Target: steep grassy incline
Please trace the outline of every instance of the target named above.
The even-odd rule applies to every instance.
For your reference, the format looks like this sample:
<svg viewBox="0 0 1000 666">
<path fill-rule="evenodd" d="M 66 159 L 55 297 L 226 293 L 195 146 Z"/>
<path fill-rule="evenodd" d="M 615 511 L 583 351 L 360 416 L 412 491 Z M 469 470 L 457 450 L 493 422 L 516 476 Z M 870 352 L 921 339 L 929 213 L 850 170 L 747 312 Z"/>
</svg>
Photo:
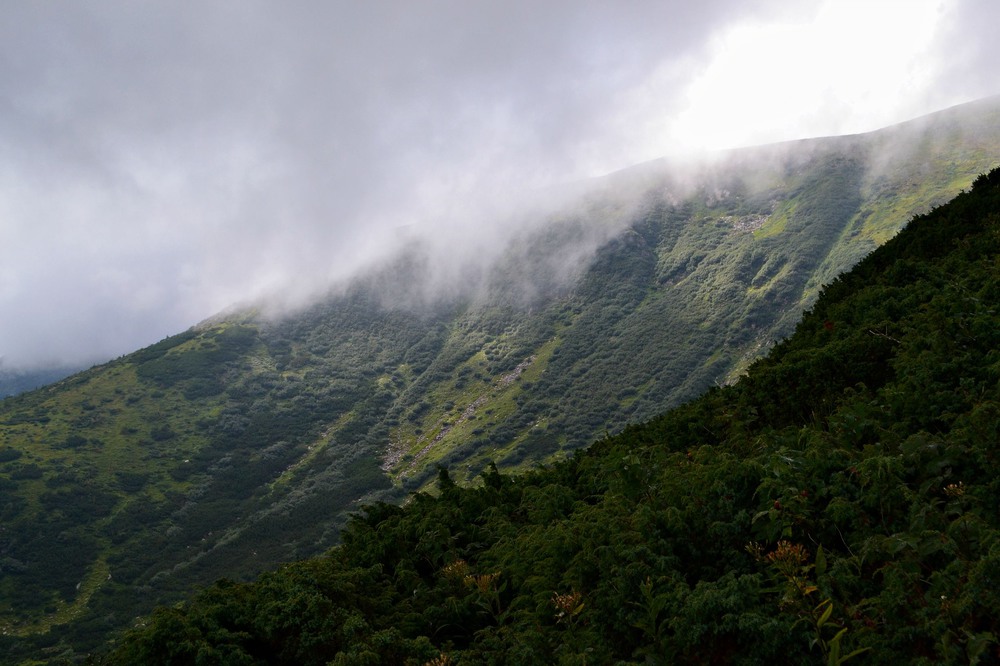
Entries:
<svg viewBox="0 0 1000 666">
<path fill-rule="evenodd" d="M 446 465 L 458 482 L 473 480 L 493 462 L 506 470 L 567 457 L 589 443 L 702 393 L 708 386 L 729 384 L 772 343 L 790 333 L 801 312 L 813 303 L 821 283 L 869 252 L 888 230 L 893 215 L 953 196 L 1000 153 L 996 102 L 879 133 L 744 151 L 681 177 L 654 164 L 608 179 L 575 212 L 557 216 L 515 240 L 496 265 L 482 267 L 481 280 L 460 295 L 429 302 L 419 296 L 431 267 L 418 249 L 411 249 L 395 263 L 360 277 L 337 295 L 278 322 L 247 312 L 213 320 L 145 349 L 35 392 L 0 401 L 0 624 L 14 655 L 82 650 L 145 611 L 223 576 L 243 580 L 282 562 L 317 554 L 334 544 L 351 511 L 374 500 L 398 501 L 433 482 L 438 465 Z M 639 192 L 624 202 L 619 191 Z"/>
<path fill-rule="evenodd" d="M 161 608 L 96 662 L 107 664 L 230 663 L 253 664 L 459 664 L 840 663 L 852 658 L 880 664 L 995 663 L 1000 640 L 1000 606 L 995 589 L 1000 570 L 1000 259 L 1000 170 L 978 179 L 972 191 L 910 224 L 907 229 L 826 289 L 789 338 L 749 369 L 748 376 L 544 469 L 513 477 L 487 469 L 477 486 L 462 488 L 442 469 L 436 495 L 417 494 L 407 506 L 372 505 L 346 528 L 342 544 L 324 557 L 288 565 L 249 584 L 220 581 L 181 608 Z"/>
</svg>

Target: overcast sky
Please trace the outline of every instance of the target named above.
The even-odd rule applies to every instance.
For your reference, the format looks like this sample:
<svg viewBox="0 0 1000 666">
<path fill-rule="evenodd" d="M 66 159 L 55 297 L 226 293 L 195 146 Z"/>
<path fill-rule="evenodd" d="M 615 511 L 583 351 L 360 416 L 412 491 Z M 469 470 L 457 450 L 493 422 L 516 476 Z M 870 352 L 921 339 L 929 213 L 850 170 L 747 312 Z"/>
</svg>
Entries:
<svg viewBox="0 0 1000 666">
<path fill-rule="evenodd" d="M 181 331 L 231 304 L 271 292 L 302 293 L 348 274 L 405 227 L 411 230 L 459 229 L 483 234 L 492 209 L 519 194 L 605 173 L 655 157 L 813 136 L 865 131 L 1000 91 L 999 4 L 993 0 L 883 0 L 437 1 L 73 1 L 6 2 L 0 28 L 0 350 L 5 367 L 105 360 Z"/>
</svg>

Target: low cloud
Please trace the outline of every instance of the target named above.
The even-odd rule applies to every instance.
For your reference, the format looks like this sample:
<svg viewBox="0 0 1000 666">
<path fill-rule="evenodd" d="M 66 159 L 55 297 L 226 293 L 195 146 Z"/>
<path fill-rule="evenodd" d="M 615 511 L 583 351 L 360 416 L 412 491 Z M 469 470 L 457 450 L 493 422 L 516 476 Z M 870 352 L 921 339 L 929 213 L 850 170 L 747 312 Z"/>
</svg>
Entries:
<svg viewBox="0 0 1000 666">
<path fill-rule="evenodd" d="M 6 10 L 0 29 L 0 273 L 0 351 L 9 367 L 106 359 L 156 341 L 237 302 L 265 296 L 299 302 L 358 270 L 406 238 L 445 239 L 453 256 L 472 256 L 506 242 L 560 186 L 663 155 L 709 146 L 713 126 L 729 145 L 792 138 L 780 132 L 835 133 L 869 122 L 885 123 L 991 93 L 996 50 L 989 3 L 811 3 L 708 1 L 699 3 L 507 2 L 489 6 L 465 1 L 288 4 L 203 2 L 196 9 L 173 3 L 20 3 Z M 763 71 L 777 56 L 750 58 L 754 34 L 774 39 L 798 30 L 833 36 L 809 53 L 811 40 L 796 39 L 787 62 L 814 63 L 860 83 L 831 104 L 838 90 L 802 80 L 810 70 Z M 867 41 L 902 24 L 920 43 L 879 69 L 845 56 L 841 71 L 827 51 L 839 44 L 855 49 L 843 6 L 854 9 Z M 741 61 L 760 64 L 757 81 L 726 98 Z M 871 91 L 902 68 L 912 75 L 892 90 L 892 107 Z M 879 60 L 879 48 L 865 46 L 869 63 Z M 883 78 L 861 85 L 872 68 Z M 801 93 L 774 99 L 782 89 Z"/>
</svg>

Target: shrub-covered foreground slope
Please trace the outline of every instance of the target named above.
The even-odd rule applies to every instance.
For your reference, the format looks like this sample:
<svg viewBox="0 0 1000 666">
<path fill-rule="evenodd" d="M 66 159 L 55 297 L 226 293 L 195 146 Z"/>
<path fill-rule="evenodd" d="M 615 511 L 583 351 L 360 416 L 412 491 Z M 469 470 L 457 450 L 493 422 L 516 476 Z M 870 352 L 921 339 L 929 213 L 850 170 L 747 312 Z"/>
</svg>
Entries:
<svg viewBox="0 0 1000 666">
<path fill-rule="evenodd" d="M 442 471 L 437 495 L 417 494 L 404 508 L 376 503 L 348 525 L 341 545 L 323 557 L 289 565 L 252 583 L 218 582 L 181 608 L 160 609 L 126 637 L 105 663 L 375 664 L 474 663 L 797 663 L 853 657 L 871 663 L 996 663 L 1000 636 L 1000 323 L 1000 171 L 994 171 L 953 202 L 913 221 L 903 232 L 828 287 L 788 340 L 751 367 L 747 377 L 542 470 L 510 477 L 488 469 L 478 487 L 459 487 Z"/>
<path fill-rule="evenodd" d="M 494 461 L 502 471 L 564 457 L 605 434 L 652 417 L 716 384 L 727 384 L 774 340 L 785 337 L 825 283 L 895 232 L 912 213 L 946 201 L 994 164 L 1000 151 L 1000 100 L 990 100 L 875 133 L 745 150 L 685 172 L 654 163 L 601 181 L 583 204 L 526 230 L 493 262 L 471 267 L 465 286 L 444 296 L 426 284 L 436 275 L 432 256 L 415 247 L 320 303 L 277 322 L 248 311 L 225 316 L 44 389 L 0 401 L 0 659 L 15 663 L 26 655 L 71 655 L 88 649 L 158 604 L 169 603 L 223 576 L 242 581 L 279 563 L 319 554 L 335 544 L 348 515 L 364 503 L 400 500 L 433 482 L 437 464 L 448 466 L 455 481 L 473 480 Z"/>
</svg>

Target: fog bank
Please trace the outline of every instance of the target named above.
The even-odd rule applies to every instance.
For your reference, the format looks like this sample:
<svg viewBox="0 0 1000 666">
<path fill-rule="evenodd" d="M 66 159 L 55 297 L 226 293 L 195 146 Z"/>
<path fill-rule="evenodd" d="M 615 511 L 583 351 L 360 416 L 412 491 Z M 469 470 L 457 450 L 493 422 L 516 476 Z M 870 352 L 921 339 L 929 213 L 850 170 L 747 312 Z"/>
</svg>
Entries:
<svg viewBox="0 0 1000 666">
<path fill-rule="evenodd" d="M 408 241 L 443 247 L 440 289 L 554 207 L 548 197 L 574 183 L 664 155 L 693 155 L 704 149 L 868 130 L 993 92 L 997 44 L 991 33 L 999 9 L 986 2 L 781 2 L 776 0 L 636 3 L 592 2 L 504 3 L 306 2 L 284 5 L 252 1 L 237 3 L 19 3 L 7 8 L 0 30 L 0 244 L 0 352 L 9 368 L 86 363 L 123 354 L 180 331 L 234 303 L 262 298 L 300 304 Z"/>
</svg>

